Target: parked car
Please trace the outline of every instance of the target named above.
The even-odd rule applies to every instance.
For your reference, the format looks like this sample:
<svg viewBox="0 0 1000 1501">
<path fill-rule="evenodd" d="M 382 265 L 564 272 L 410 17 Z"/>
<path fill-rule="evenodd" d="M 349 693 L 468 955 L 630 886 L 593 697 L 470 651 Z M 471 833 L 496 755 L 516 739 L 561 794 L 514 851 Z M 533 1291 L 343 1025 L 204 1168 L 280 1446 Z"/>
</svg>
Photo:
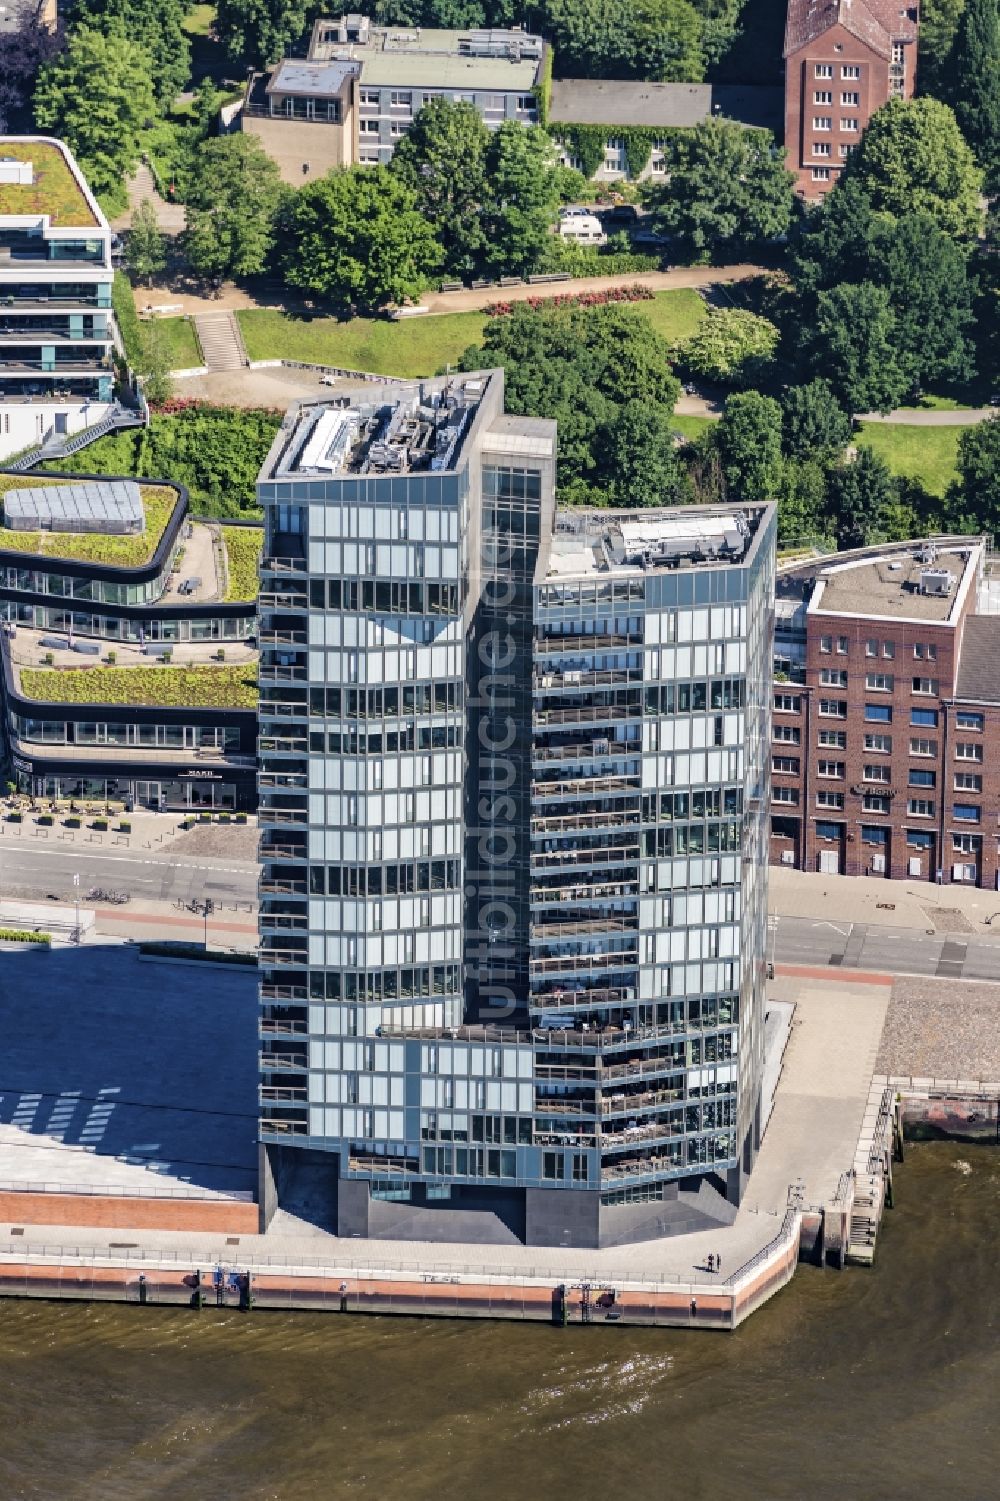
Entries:
<svg viewBox="0 0 1000 1501">
<path fill-rule="evenodd" d="M 615 204 L 603 213 L 603 217 L 607 223 L 625 227 L 637 224 L 639 217 L 639 212 L 634 204 Z"/>
<path fill-rule="evenodd" d="M 582 245 L 604 245 L 607 241 L 607 236 L 599 219 L 592 213 L 575 213 L 561 219 L 559 226 L 560 237 Z"/>
</svg>

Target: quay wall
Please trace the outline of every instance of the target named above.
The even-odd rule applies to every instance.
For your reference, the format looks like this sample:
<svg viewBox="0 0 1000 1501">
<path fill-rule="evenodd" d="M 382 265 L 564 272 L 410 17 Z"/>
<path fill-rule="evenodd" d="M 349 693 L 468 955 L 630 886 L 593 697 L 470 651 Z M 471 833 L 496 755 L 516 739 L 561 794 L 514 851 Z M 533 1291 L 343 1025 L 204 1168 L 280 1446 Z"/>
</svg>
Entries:
<svg viewBox="0 0 1000 1501">
<path fill-rule="evenodd" d="M 931 1139 L 946 1138 L 997 1143 L 1000 1139 L 1000 1080 L 944 1080 L 920 1077 L 892 1076 L 889 1082 L 899 1093 L 904 1131 L 911 1139 Z"/>
<path fill-rule="evenodd" d="M 603 1323 L 732 1330 L 792 1279 L 798 1262 L 800 1214 L 793 1210 L 786 1215 L 776 1239 L 725 1281 L 658 1283 L 600 1280 L 499 1276 L 473 1271 L 448 1275 L 420 1272 L 418 1266 L 395 1270 L 256 1266 L 252 1261 L 225 1268 L 222 1288 L 213 1286 L 211 1257 L 196 1263 L 165 1265 L 166 1257 L 131 1258 L 60 1256 L 57 1248 L 8 1253 L 0 1262 L 0 1297 L 113 1301 L 209 1310 L 215 1307 L 346 1313 L 394 1313 L 424 1316 L 531 1320 L 562 1324 Z"/>
</svg>

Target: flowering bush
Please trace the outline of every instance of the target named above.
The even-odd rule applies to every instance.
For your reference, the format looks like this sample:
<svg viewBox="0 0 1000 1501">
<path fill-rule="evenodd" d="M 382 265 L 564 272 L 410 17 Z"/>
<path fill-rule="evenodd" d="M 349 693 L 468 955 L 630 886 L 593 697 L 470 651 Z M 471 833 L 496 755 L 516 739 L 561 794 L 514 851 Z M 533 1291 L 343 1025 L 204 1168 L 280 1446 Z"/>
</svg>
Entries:
<svg viewBox="0 0 1000 1501">
<path fill-rule="evenodd" d="M 580 307 L 587 308 L 603 306 L 615 303 L 629 303 L 654 299 L 654 293 L 650 288 L 637 284 L 626 286 L 576 293 L 565 293 L 547 296 L 537 295 L 524 299 L 501 301 L 489 304 L 485 308 L 486 314 L 493 317 L 508 316 L 519 304 L 525 304 L 534 310 L 562 307 Z"/>
</svg>

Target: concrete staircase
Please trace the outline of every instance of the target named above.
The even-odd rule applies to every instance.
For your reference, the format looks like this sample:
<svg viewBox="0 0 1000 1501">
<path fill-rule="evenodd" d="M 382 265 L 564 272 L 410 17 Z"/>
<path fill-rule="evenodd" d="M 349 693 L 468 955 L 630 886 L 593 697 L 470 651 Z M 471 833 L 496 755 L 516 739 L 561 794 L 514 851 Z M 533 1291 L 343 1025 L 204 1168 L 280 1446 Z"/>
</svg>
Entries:
<svg viewBox="0 0 1000 1501">
<path fill-rule="evenodd" d="M 858 1264 L 871 1264 L 874 1260 L 876 1238 L 882 1211 L 882 1184 L 866 1174 L 858 1178 L 855 1188 L 848 1243 L 848 1256 L 851 1261 Z"/>
<path fill-rule="evenodd" d="M 237 320 L 231 312 L 221 311 L 197 315 L 194 323 L 204 362 L 209 370 L 215 372 L 235 371 L 246 367 L 249 363 Z"/>
</svg>

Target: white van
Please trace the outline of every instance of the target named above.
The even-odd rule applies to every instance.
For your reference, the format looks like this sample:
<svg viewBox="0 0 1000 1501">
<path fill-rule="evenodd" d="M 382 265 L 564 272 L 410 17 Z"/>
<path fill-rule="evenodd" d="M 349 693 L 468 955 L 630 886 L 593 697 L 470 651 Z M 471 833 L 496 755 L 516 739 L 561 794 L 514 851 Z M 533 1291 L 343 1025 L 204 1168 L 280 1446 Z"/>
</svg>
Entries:
<svg viewBox="0 0 1000 1501">
<path fill-rule="evenodd" d="M 607 243 L 607 238 L 600 220 L 596 215 L 579 211 L 561 215 L 559 225 L 559 233 L 562 238 L 583 245 L 603 245 Z"/>
</svg>

